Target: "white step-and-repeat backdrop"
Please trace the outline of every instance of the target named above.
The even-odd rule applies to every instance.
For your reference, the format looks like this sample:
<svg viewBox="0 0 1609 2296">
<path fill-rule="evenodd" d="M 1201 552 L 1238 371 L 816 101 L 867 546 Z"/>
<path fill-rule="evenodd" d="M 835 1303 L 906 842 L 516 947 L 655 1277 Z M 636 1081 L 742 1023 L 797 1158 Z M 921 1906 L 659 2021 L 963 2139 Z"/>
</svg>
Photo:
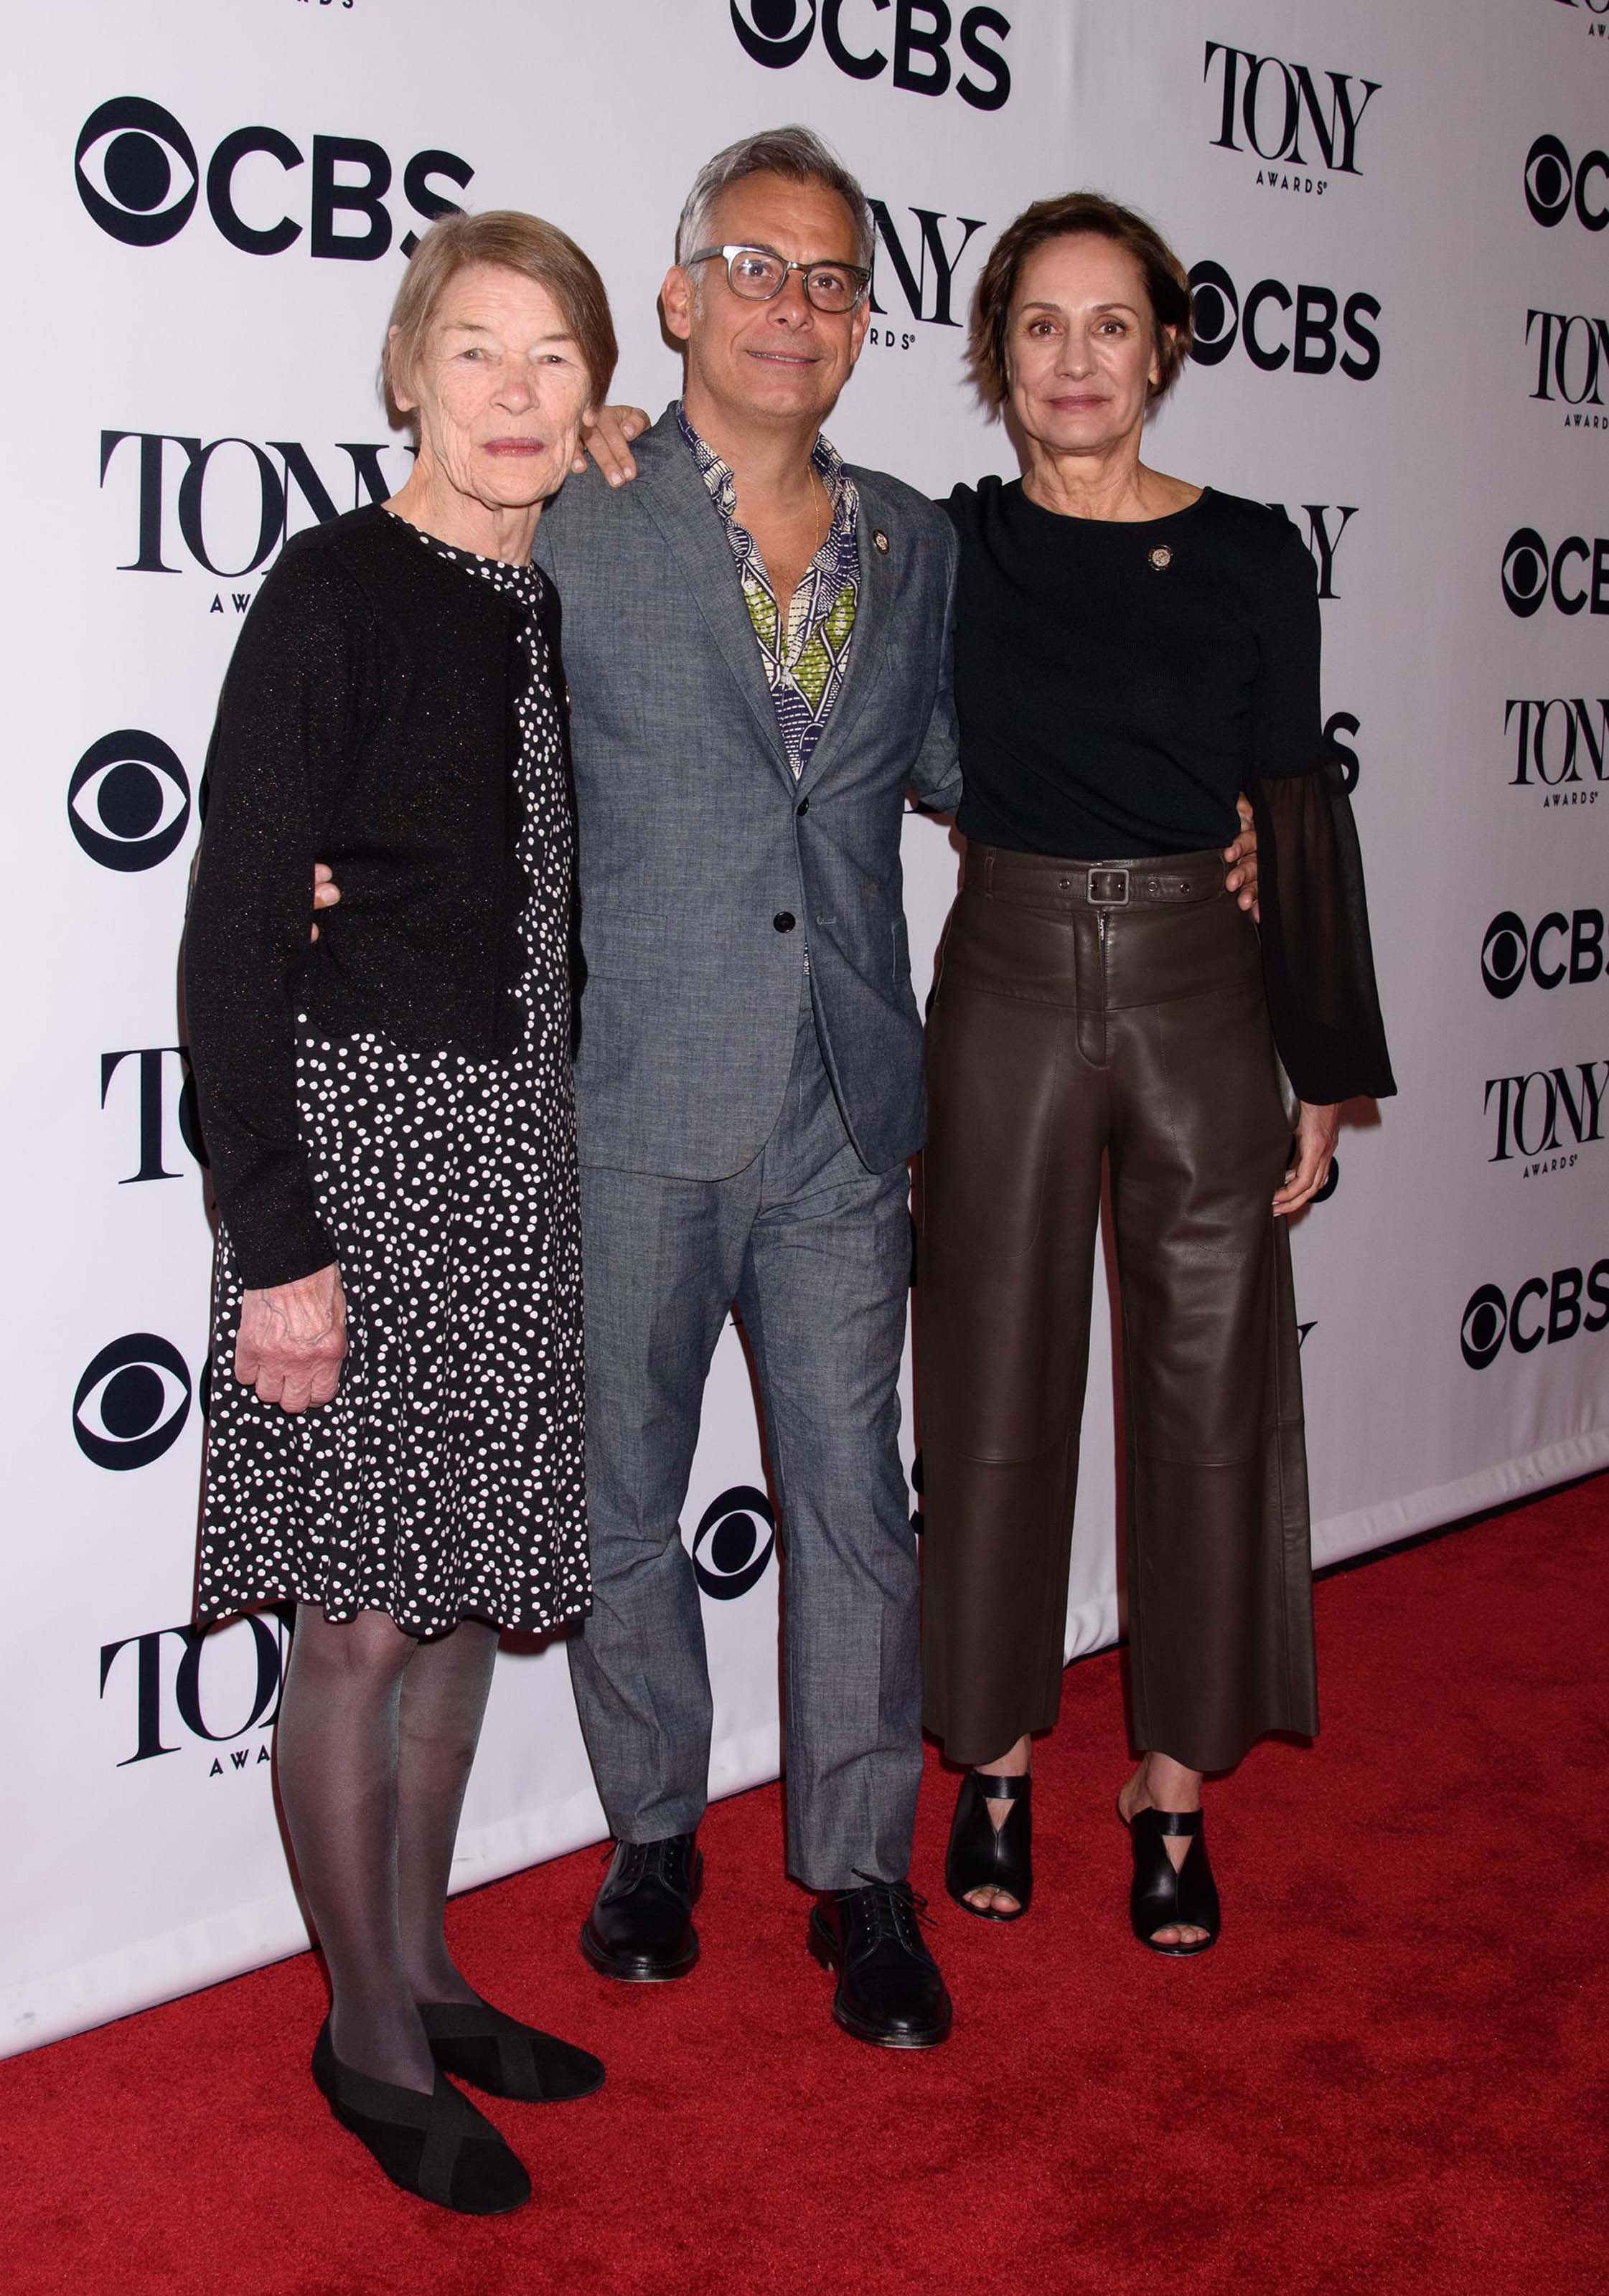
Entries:
<svg viewBox="0 0 1609 2296">
<path fill-rule="evenodd" d="M 447 204 L 531 208 L 569 228 L 603 269 L 623 340 L 620 391 L 657 408 L 677 387 L 654 313 L 679 202 L 699 162 L 740 132 L 798 118 L 832 138 L 877 201 L 876 318 L 832 435 L 845 452 L 937 492 L 1011 460 L 964 382 L 961 323 L 987 245 L 1029 198 L 1088 184 L 1145 207 L 1194 266 L 1199 349 L 1151 450 L 1163 468 L 1285 505 L 1311 544 L 1322 582 L 1330 727 L 1351 758 L 1400 1098 L 1343 1132 L 1335 1186 L 1295 1238 L 1320 1559 L 1359 1551 L 1609 1458 L 1609 992 L 1604 928 L 1609 842 L 1609 0 L 64 0 L 14 21 L 6 429 L 7 1005 L 4 1655 L 0 1669 L 0 2052 L 22 2048 L 292 1950 L 304 1942 L 275 1825 L 269 1752 L 286 1628 L 271 1614 L 199 1638 L 188 1624 L 202 1423 L 209 1243 L 176 993 L 176 948 L 209 718 L 239 622 L 287 533 L 390 490 L 407 466 L 374 389 L 383 318 L 417 231 Z M 730 1338 L 718 1357 L 684 1526 L 703 1583 L 718 1706 L 716 1792 L 774 1774 L 776 1560 L 747 1379 Z M 558 1649 L 505 1654 L 462 1833 L 460 1880 L 479 1882 L 603 1834 Z M 1072 1649 L 1114 1636 L 1112 1387 L 1093 1374 L 1073 1562 Z M 908 897 L 920 976 L 954 887 L 955 852 L 940 824 L 907 823 Z"/>
</svg>

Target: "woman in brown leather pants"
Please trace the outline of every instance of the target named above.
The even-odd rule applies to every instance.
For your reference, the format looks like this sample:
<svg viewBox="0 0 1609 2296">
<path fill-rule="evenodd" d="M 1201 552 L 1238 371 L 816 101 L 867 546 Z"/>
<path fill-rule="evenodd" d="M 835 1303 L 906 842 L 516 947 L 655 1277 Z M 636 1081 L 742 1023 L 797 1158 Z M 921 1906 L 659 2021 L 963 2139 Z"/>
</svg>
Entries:
<svg viewBox="0 0 1609 2296">
<path fill-rule="evenodd" d="M 1144 421 L 1177 378 L 1190 345 L 1190 291 L 1179 261 L 1139 216 L 1083 194 L 1038 203 L 1007 229 L 985 266 L 973 320 L 973 360 L 984 394 L 1014 418 L 1025 476 L 956 490 L 948 505 L 960 538 L 955 677 L 965 780 L 964 884 L 946 931 L 929 1030 L 931 1122 L 924 1168 L 917 1304 L 926 1505 L 924 1628 L 927 1723 L 966 1772 L 952 1832 L 946 1881 L 966 1909 L 999 1921 L 1028 1909 L 1030 1741 L 1057 1718 L 1074 1490 L 1103 1168 L 1109 1167 L 1122 1311 L 1132 1717 L 1142 1760 L 1119 1798 L 1133 1841 L 1135 1934 L 1158 1952 L 1191 1955 L 1212 1944 L 1221 1919 L 1199 1815 L 1202 1773 L 1227 1769 L 1267 1730 L 1316 1730 L 1309 1530 L 1298 1348 L 1285 1221 L 1324 1185 L 1342 1099 L 1394 1090 L 1375 995 L 1357 844 L 1341 770 L 1321 739 L 1318 611 L 1312 560 L 1282 512 L 1153 472 L 1139 460 Z M 1260 841 L 1261 935 L 1223 882 L 1241 789 L 1250 793 Z"/>
</svg>

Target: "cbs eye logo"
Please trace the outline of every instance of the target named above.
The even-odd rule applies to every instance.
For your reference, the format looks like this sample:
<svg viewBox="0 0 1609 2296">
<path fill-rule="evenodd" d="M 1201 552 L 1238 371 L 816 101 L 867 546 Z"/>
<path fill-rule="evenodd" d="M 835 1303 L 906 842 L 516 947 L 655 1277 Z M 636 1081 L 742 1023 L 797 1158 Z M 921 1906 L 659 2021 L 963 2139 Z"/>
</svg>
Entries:
<svg viewBox="0 0 1609 2296">
<path fill-rule="evenodd" d="M 1511 537 L 1504 556 L 1501 575 L 1503 595 L 1511 611 L 1524 619 L 1538 611 L 1546 600 L 1549 566 L 1547 545 L 1536 529 L 1520 529 Z"/>
<path fill-rule="evenodd" d="M 1210 365 L 1220 363 L 1228 354 L 1237 332 L 1240 315 L 1238 297 L 1231 278 L 1217 262 L 1203 260 L 1193 266 L 1187 277 L 1192 297 L 1192 355 L 1198 363 Z"/>
<path fill-rule="evenodd" d="M 1480 1287 L 1467 1302 L 1461 1324 L 1460 1343 L 1465 1360 L 1472 1368 L 1483 1369 L 1497 1358 L 1507 1332 L 1508 1300 L 1498 1287 L 1489 1284 Z"/>
<path fill-rule="evenodd" d="M 731 11 L 735 29 L 745 51 L 756 61 L 773 68 L 785 68 L 798 62 L 807 51 L 816 29 L 817 0 L 804 0 L 802 29 L 795 29 L 801 12 L 793 0 L 746 0 L 746 6 L 733 0 Z"/>
<path fill-rule="evenodd" d="M 103 103 L 83 125 L 75 152 L 75 170 L 80 196 L 93 218 L 106 233 L 127 245 L 150 248 L 173 238 L 187 223 L 196 205 L 201 181 L 195 148 L 182 125 L 165 109 L 142 97 L 122 97 Z"/>
<path fill-rule="evenodd" d="M 1609 205 L 1590 205 L 1588 188 L 1595 176 L 1609 185 L 1609 154 L 1598 149 L 1587 152 L 1578 168 L 1572 160 L 1567 148 L 1558 137 L 1545 134 L 1535 140 L 1527 154 L 1524 176 L 1524 196 L 1533 220 L 1550 230 L 1561 223 L 1572 207 L 1580 224 L 1590 232 L 1601 232 L 1609 225 Z"/>
<path fill-rule="evenodd" d="M 1514 913 L 1504 912 L 1495 917 L 1487 929 L 1482 946 L 1481 965 L 1482 979 L 1490 995 L 1504 1000 L 1515 994 L 1524 980 L 1531 939 L 1523 920 Z"/>
<path fill-rule="evenodd" d="M 118 1472 L 144 1467 L 164 1454 L 177 1439 L 188 1419 L 193 1396 L 191 1375 L 183 1358 L 169 1342 L 152 1333 L 134 1333 L 112 1342 L 94 1357 L 79 1381 L 73 1400 L 72 1430 L 81 1452 L 95 1465 Z"/>
<path fill-rule="evenodd" d="M 166 860 L 181 843 L 191 816 L 191 793 L 185 769 L 172 749 L 152 734 L 135 729 L 124 729 L 104 735 L 86 751 L 74 769 L 68 791 L 69 824 L 81 849 L 100 865 L 119 872 L 144 871 Z"/>
<path fill-rule="evenodd" d="M 733 1600 L 746 1595 L 763 1577 L 776 1547 L 775 1517 L 767 1495 L 751 1487 L 734 1487 L 714 1500 L 700 1520 L 691 1548 L 697 1581 L 703 1594 L 716 1600 Z"/>
</svg>

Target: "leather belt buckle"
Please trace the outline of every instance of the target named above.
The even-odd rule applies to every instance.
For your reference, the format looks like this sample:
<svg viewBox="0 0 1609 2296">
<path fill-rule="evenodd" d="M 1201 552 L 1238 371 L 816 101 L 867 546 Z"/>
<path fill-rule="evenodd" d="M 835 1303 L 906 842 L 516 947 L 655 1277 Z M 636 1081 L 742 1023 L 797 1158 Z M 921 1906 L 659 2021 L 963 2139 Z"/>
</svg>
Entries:
<svg viewBox="0 0 1609 2296">
<path fill-rule="evenodd" d="M 1128 906 L 1130 899 L 1130 873 L 1127 868 L 1091 868 L 1088 873 L 1087 897 L 1091 905 L 1098 906 Z"/>
</svg>

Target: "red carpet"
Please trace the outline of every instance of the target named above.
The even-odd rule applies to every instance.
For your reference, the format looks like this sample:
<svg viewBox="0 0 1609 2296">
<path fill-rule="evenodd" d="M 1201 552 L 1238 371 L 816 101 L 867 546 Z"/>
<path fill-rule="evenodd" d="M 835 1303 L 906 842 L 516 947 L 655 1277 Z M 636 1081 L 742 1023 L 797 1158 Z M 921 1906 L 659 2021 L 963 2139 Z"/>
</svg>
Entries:
<svg viewBox="0 0 1609 2296">
<path fill-rule="evenodd" d="M 1125 1928 L 1126 1842 L 1112 1808 L 1126 1765 L 1114 1657 L 1071 1671 L 1059 1733 L 1040 1755 L 1038 1896 L 1031 1917 L 1009 1930 L 971 1922 L 943 1898 L 939 1874 L 950 1782 L 931 1771 L 918 1855 L 957 2010 L 952 2044 L 928 2055 L 870 2052 L 827 2020 L 828 1982 L 804 1952 L 805 1898 L 782 1881 L 777 1793 L 753 1792 L 710 1813 L 702 1967 L 675 1988 L 616 1988 L 584 1969 L 574 1939 L 600 1866 L 593 1851 L 461 1900 L 453 1917 L 465 1969 L 499 2002 L 600 2050 L 611 2077 L 601 2096 L 568 2109 L 492 2106 L 534 2171 L 538 2202 L 505 2220 L 458 2220 L 396 2194 L 330 2119 L 302 2070 L 324 2000 L 310 1956 L 0 2066 L 0 2270 L 7 2291 L 200 2296 L 479 2296 L 490 2290 L 904 2296 L 906 2291 L 1280 2292 L 1280 2296 L 1523 2296 L 1600 2289 L 1609 2273 L 1605 2176 L 1609 1749 L 1601 1680 L 1609 1633 L 1609 1478 L 1324 1583 L 1318 1598 L 1325 1733 L 1314 1750 L 1266 1743 L 1209 1805 L 1227 1932 L 1204 1961 L 1172 1964 L 1144 1954 Z"/>
</svg>

